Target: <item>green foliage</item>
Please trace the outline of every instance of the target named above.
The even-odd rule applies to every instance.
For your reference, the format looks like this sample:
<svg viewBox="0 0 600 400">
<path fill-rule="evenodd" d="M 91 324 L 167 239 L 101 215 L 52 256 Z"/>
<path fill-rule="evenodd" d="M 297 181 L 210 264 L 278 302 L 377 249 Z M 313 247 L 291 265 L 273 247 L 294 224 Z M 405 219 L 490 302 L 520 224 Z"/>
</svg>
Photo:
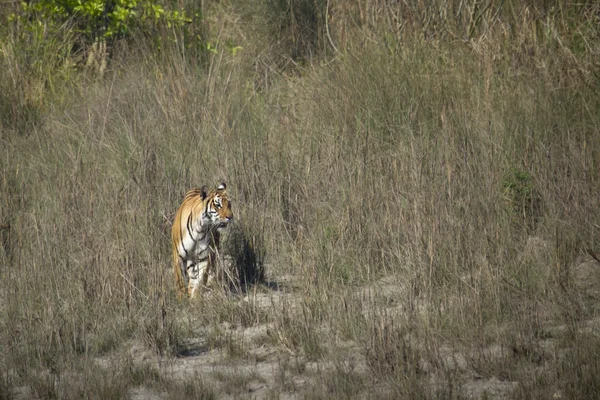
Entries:
<svg viewBox="0 0 600 400">
<path fill-rule="evenodd" d="M 508 204 L 509 212 L 513 222 L 524 223 L 525 226 L 532 227 L 535 220 L 539 214 L 540 200 L 534 185 L 534 180 L 531 174 L 527 171 L 515 168 L 511 168 L 505 175 L 502 183 L 503 189 L 504 197 Z"/>
<path fill-rule="evenodd" d="M 166 22 L 168 26 L 181 26 L 192 21 L 184 11 L 166 10 L 157 0 L 67 0 L 63 1 L 51 0 L 41 0 L 29 3 L 23 2 L 19 11 L 10 16 L 11 20 L 18 20 L 34 31 L 43 25 L 52 24 L 59 26 L 66 24 L 71 25 L 77 32 L 89 38 L 105 38 L 121 37 L 127 34 L 136 27 L 151 27 L 162 21 Z"/>
<path fill-rule="evenodd" d="M 57 101 L 61 93 L 69 90 L 66 82 L 72 84 L 76 82 L 73 72 L 73 65 L 72 58 L 75 36 L 73 32 L 60 26 L 49 27 L 40 20 L 28 20 L 16 19 L 16 14 L 12 14 L 13 22 L 0 30 L 3 34 L 0 38 L 0 71 L 5 72 L 0 81 L 0 125 L 12 128 L 20 134 L 26 134 L 39 125 L 43 108 L 48 104 L 46 100 L 48 94 L 57 95 Z"/>
<path fill-rule="evenodd" d="M 157 50 L 163 49 L 165 42 L 183 42 L 187 51 L 192 46 L 203 47 L 204 36 L 202 23 L 203 17 L 201 9 L 190 9 L 190 15 L 184 10 L 170 10 L 162 0 L 36 0 L 16 4 L 13 12 L 5 14 L 9 23 L 0 28 L 0 69 L 7 71 L 8 79 L 0 80 L 0 122 L 3 126 L 10 127 L 21 134 L 25 134 L 38 125 L 48 103 L 48 94 L 58 103 L 71 97 L 69 92 L 80 81 L 82 66 L 102 76 L 110 59 L 114 56 L 114 45 L 118 39 L 137 37 L 148 39 L 145 43 Z M 205 50 L 198 52 L 201 59 Z"/>
<path fill-rule="evenodd" d="M 532 177 L 530 173 L 526 171 L 513 168 L 505 175 L 503 183 L 505 190 L 505 192 L 511 200 L 513 202 L 521 204 L 531 200 L 533 189 Z"/>
</svg>

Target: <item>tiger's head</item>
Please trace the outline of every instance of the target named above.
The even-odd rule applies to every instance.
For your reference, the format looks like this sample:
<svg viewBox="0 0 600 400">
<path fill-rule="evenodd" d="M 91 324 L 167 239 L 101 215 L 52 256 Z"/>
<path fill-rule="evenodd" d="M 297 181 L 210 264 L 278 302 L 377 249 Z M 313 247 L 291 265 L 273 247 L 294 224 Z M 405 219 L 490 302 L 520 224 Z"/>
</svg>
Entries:
<svg viewBox="0 0 600 400">
<path fill-rule="evenodd" d="M 225 183 L 221 183 L 216 190 L 209 190 L 204 186 L 201 190 L 201 194 L 202 198 L 205 203 L 205 210 L 203 216 L 208 223 L 219 231 L 223 231 L 228 226 L 229 222 L 233 219 L 232 204 L 228 197 Z"/>
</svg>

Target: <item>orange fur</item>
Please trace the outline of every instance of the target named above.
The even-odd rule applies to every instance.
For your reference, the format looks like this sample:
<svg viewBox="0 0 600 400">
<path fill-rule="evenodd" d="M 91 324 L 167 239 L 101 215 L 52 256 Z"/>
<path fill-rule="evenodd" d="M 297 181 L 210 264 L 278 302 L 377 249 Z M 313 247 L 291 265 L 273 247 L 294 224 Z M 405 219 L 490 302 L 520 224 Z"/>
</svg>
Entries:
<svg viewBox="0 0 600 400">
<path fill-rule="evenodd" d="M 215 269 L 215 252 L 218 251 L 220 230 L 225 228 L 229 220 L 233 218 L 233 214 L 226 190 L 225 184 L 221 184 L 218 189 L 209 191 L 205 188 L 189 190 L 177 212 L 172 228 L 172 245 L 173 269 L 178 296 L 180 299 L 186 291 L 186 281 L 188 281 L 187 292 L 192 297 L 197 287 L 190 287 L 188 273 L 189 268 L 198 264 L 207 262 L 202 278 L 208 278 L 208 274 Z M 212 219 L 207 217 L 208 213 L 212 214 Z M 206 284 L 206 279 L 200 283 Z"/>
</svg>

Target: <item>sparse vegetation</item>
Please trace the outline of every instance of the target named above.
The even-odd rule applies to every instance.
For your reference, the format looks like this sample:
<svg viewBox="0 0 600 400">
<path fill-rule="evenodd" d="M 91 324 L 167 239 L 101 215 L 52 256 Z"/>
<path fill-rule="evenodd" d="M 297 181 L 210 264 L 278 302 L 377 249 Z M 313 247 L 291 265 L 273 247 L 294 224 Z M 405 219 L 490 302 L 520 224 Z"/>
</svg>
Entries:
<svg viewBox="0 0 600 400">
<path fill-rule="evenodd" d="M 273 398 L 292 391 L 309 398 L 595 398 L 600 390 L 600 74 L 600 5 L 593 1 L 313 1 L 299 0 L 224 2 L 160 3 L 162 9 L 191 17 L 174 24 L 162 19 L 112 36 L 101 68 L 91 61 L 100 48 L 89 32 L 42 13 L 27 15 L 19 3 L 0 4 L 0 14 L 6 21 L 0 32 L 0 398 L 219 398 L 223 396 Z M 192 303 L 176 301 L 170 267 L 170 222 L 187 188 L 226 181 L 234 202 L 235 221 L 222 247 L 223 282 Z"/>
</svg>

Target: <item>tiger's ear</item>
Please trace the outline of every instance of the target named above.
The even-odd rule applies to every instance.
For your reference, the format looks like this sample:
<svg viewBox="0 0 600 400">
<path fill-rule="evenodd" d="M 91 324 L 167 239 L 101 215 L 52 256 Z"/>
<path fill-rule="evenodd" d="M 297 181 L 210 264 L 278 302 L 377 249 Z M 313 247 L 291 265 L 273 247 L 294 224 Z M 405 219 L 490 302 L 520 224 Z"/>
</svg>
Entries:
<svg viewBox="0 0 600 400">
<path fill-rule="evenodd" d="M 200 189 L 201 195 L 202 200 L 203 200 L 207 197 L 208 189 L 206 185 L 205 185 Z"/>
<path fill-rule="evenodd" d="M 226 185 L 223 181 L 218 187 L 217 190 L 224 190 L 222 191 L 226 190 Z"/>
</svg>

